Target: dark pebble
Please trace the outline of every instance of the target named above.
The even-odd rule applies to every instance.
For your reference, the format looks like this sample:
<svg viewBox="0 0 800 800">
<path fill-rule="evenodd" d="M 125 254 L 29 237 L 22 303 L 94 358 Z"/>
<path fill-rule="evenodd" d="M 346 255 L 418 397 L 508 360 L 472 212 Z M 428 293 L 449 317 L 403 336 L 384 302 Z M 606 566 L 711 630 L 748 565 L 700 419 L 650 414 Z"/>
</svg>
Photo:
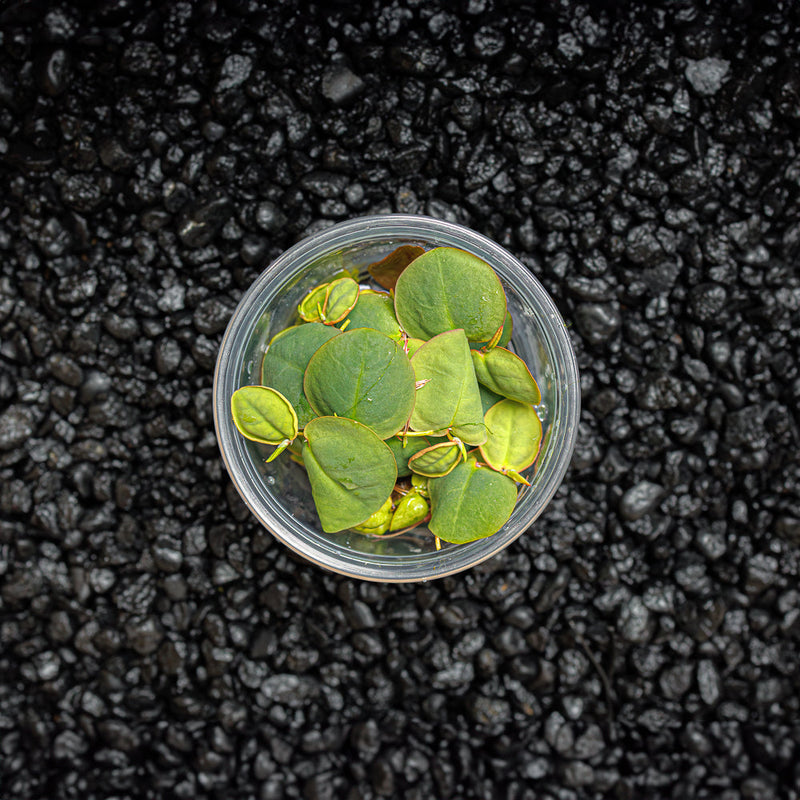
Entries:
<svg viewBox="0 0 800 800">
<path fill-rule="evenodd" d="M 354 101 L 366 88 L 364 81 L 344 65 L 336 65 L 328 68 L 323 74 L 321 84 L 321 90 L 323 97 L 335 106 L 344 106 Z"/>
<path fill-rule="evenodd" d="M 120 65 L 123 71 L 135 76 L 157 77 L 163 65 L 163 56 L 157 45 L 153 42 L 143 41 L 135 41 L 126 47 L 122 55 Z"/>
<path fill-rule="evenodd" d="M 52 375 L 65 384 L 72 387 L 79 387 L 83 381 L 83 371 L 77 362 L 67 356 L 60 354 L 55 354 L 48 359 L 48 365 Z"/>
<path fill-rule="evenodd" d="M 620 501 L 620 513 L 624 519 L 631 521 L 639 519 L 654 510 L 658 505 L 665 493 L 664 487 L 648 481 L 642 481 L 624 493 Z"/>
<path fill-rule="evenodd" d="M 112 747 L 123 752 L 128 752 L 137 748 L 140 743 L 140 738 L 128 725 L 121 721 L 117 720 L 108 720 L 99 723 L 98 730 L 100 734 L 108 743 Z"/>
<path fill-rule="evenodd" d="M 173 339 L 167 338 L 162 338 L 157 342 L 154 355 L 156 369 L 160 375 L 164 376 L 174 374 L 180 365 L 182 357 L 182 352 L 179 343 Z"/>
<path fill-rule="evenodd" d="M 138 620 L 133 620 L 126 625 L 125 630 L 126 636 L 129 644 L 138 654 L 145 655 L 155 652 L 163 637 L 163 633 L 160 629 L 159 625 L 153 617 L 149 617 Z"/>
<path fill-rule="evenodd" d="M 376 794 L 380 797 L 392 797 L 395 793 L 395 784 L 394 775 L 390 765 L 381 760 L 377 760 L 372 765 L 370 769 L 371 784 Z"/>
<path fill-rule="evenodd" d="M 511 718 L 511 710 L 509 704 L 503 700 L 487 698 L 481 695 L 477 695 L 467 702 L 468 711 L 473 721 L 479 725 L 492 727 L 501 726 L 508 723 Z"/>
<path fill-rule="evenodd" d="M 606 741 L 600 726 L 596 724 L 591 724 L 584 732 L 577 737 L 573 748 L 575 757 L 581 759 L 591 759 L 601 754 L 606 748 Z"/>
<path fill-rule="evenodd" d="M 55 759 L 73 763 L 88 750 L 88 745 L 85 739 L 79 733 L 69 730 L 65 730 L 60 733 L 54 738 L 53 745 L 53 756 Z"/>
<path fill-rule="evenodd" d="M 350 738 L 351 743 L 356 749 L 360 757 L 365 761 L 372 761 L 379 751 L 381 739 L 378 727 L 374 720 L 368 720 L 364 722 L 356 724 L 353 728 Z"/>
<path fill-rule="evenodd" d="M 98 149 L 100 160 L 106 167 L 115 172 L 126 172 L 132 168 L 135 162 L 134 156 L 128 151 L 120 140 L 115 138 L 108 138 L 100 142 Z"/>
<path fill-rule="evenodd" d="M 353 603 L 351 608 L 346 611 L 347 618 L 351 626 L 357 630 L 362 630 L 376 627 L 377 623 L 375 616 L 369 606 L 363 602 L 358 600 Z"/>
<path fill-rule="evenodd" d="M 727 297 L 727 293 L 724 287 L 718 284 L 702 284 L 691 290 L 690 311 L 700 322 L 712 322 L 716 320 L 725 307 Z"/>
<path fill-rule="evenodd" d="M 212 335 L 224 330 L 232 313 L 233 309 L 229 303 L 219 300 L 214 297 L 199 304 L 193 315 L 193 322 L 195 327 L 201 334 Z"/>
<path fill-rule="evenodd" d="M 691 664 L 681 664 L 667 669 L 662 673 L 659 679 L 659 685 L 665 697 L 672 700 L 678 700 L 684 696 L 691 688 L 694 676 L 694 671 Z"/>
<path fill-rule="evenodd" d="M 341 195 L 347 184 L 347 180 L 346 176 L 331 173 L 317 172 L 313 172 L 303 177 L 301 182 L 302 186 L 316 196 L 329 199 Z M 263 208 L 264 204 L 262 202 L 257 210 L 256 221 L 259 222 L 259 215 L 263 215 Z"/>
<path fill-rule="evenodd" d="M 142 575 L 136 578 L 125 578 L 116 588 L 114 594 L 114 602 L 121 610 L 135 614 L 144 614 L 149 610 L 156 593 L 151 579 L 146 575 Z"/>
<path fill-rule="evenodd" d="M 124 341 L 130 341 L 138 337 L 139 333 L 139 325 L 137 321 L 134 317 L 124 317 L 116 313 L 112 313 L 105 316 L 103 320 L 103 325 L 108 332 L 117 339 Z"/>
<path fill-rule="evenodd" d="M 0 450 L 9 451 L 25 443 L 33 435 L 36 417 L 32 408 L 21 405 L 14 405 L 5 409 L 0 416 Z"/>
<path fill-rule="evenodd" d="M 202 247 L 210 243 L 221 229 L 231 214 L 231 207 L 229 199 L 223 195 L 194 205 L 183 217 L 178 225 L 178 234 L 182 242 L 190 248 L 197 248 Z"/>
<path fill-rule="evenodd" d="M 774 557 L 766 555 L 758 554 L 749 560 L 746 570 L 746 578 L 745 589 L 749 594 L 756 595 L 762 592 L 773 585 L 778 580 L 778 562 Z"/>
<path fill-rule="evenodd" d="M 277 231 L 286 223 L 286 218 L 284 214 L 276 204 L 269 201 L 262 201 L 256 208 L 254 221 L 257 226 L 265 232 L 270 233 Z"/>
<path fill-rule="evenodd" d="M 237 88 L 243 84 L 249 77 L 253 67 L 253 61 L 249 56 L 240 54 L 234 54 L 228 56 L 222 64 L 217 82 L 215 87 L 215 91 L 222 92 Z"/>
<path fill-rule="evenodd" d="M 68 52 L 62 48 L 56 48 L 49 56 L 43 66 L 41 73 L 41 84 L 44 91 L 51 96 L 56 96 L 61 94 L 66 88 L 69 82 L 70 66 L 70 57 Z"/>
<path fill-rule="evenodd" d="M 79 213 L 88 213 L 93 211 L 103 202 L 103 195 L 98 181 L 90 175 L 79 174 L 68 177 L 61 186 L 61 196 L 64 203 L 69 207 Z"/>
<path fill-rule="evenodd" d="M 488 59 L 499 55 L 504 49 L 506 42 L 505 36 L 502 31 L 485 25 L 474 34 L 472 42 L 475 54 L 480 58 L 484 58 Z"/>
<path fill-rule="evenodd" d="M 697 668 L 697 680 L 699 692 L 702 699 L 706 704 L 711 705 L 716 704 L 720 697 L 722 685 L 720 676 L 712 661 L 706 659 L 699 662 Z"/>
<path fill-rule="evenodd" d="M 51 617 L 47 629 L 49 637 L 55 642 L 62 643 L 69 641 L 73 634 L 73 629 L 71 621 L 68 614 L 64 611 L 55 611 Z"/>
<path fill-rule="evenodd" d="M 618 622 L 618 629 L 623 638 L 632 643 L 641 644 L 648 642 L 654 631 L 655 623 L 650 613 L 640 598 L 634 597 L 623 605 L 620 611 Z"/>
<path fill-rule="evenodd" d="M 260 690 L 261 694 L 268 703 L 276 703 L 293 708 L 300 708 L 307 702 L 318 695 L 320 686 L 311 678 L 286 674 L 279 674 L 267 678 L 261 685 Z"/>
<path fill-rule="evenodd" d="M 716 94 L 721 88 L 730 70 L 730 63 L 726 60 L 714 57 L 709 57 L 696 61 L 690 60 L 686 67 L 685 74 L 689 83 L 698 94 L 708 96 Z"/>
<path fill-rule="evenodd" d="M 575 319 L 578 330 L 586 339 L 589 343 L 596 346 L 604 343 L 611 339 L 620 328 L 621 320 L 619 313 L 613 306 L 600 304 L 590 304 L 586 303 L 579 306 L 576 310 Z"/>
<path fill-rule="evenodd" d="M 2 588 L 0 588 L 0 593 L 6 603 L 15 603 L 22 600 L 29 600 L 35 596 L 40 590 L 42 583 L 42 579 L 40 573 L 20 572 L 16 572 L 5 578 Z"/>
<path fill-rule="evenodd" d="M 564 770 L 564 779 L 567 786 L 574 787 L 583 787 L 592 784 L 594 780 L 594 771 L 591 766 L 579 761 L 571 761 L 566 766 Z"/>
</svg>

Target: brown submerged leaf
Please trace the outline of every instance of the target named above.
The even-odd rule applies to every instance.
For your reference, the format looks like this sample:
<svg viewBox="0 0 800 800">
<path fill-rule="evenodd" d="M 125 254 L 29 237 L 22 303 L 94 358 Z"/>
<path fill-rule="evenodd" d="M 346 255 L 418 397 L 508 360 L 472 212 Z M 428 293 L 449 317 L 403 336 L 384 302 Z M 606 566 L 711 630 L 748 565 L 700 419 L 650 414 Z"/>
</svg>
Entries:
<svg viewBox="0 0 800 800">
<path fill-rule="evenodd" d="M 394 250 L 382 260 L 368 266 L 368 271 L 370 275 L 379 285 L 388 290 L 393 290 L 400 275 L 409 263 L 425 252 L 422 247 L 411 245 L 402 245 Z"/>
</svg>

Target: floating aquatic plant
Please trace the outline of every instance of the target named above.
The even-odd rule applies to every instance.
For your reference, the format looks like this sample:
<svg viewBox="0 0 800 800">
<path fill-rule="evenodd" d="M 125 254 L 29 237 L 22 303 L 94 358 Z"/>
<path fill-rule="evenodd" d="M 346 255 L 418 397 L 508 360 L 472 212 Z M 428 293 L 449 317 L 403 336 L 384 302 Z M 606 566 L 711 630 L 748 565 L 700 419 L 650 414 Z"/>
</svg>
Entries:
<svg viewBox="0 0 800 800">
<path fill-rule="evenodd" d="M 361 287 L 352 277 L 341 277 L 311 289 L 297 306 L 301 322 L 275 335 L 263 356 L 260 386 L 242 386 L 231 398 L 231 413 L 237 429 L 248 439 L 275 447 L 268 461 L 285 451 L 306 468 L 321 527 L 327 532 L 350 530 L 373 536 L 392 535 L 425 523 L 436 538 L 457 545 L 494 534 L 506 523 L 516 505 L 518 484 L 528 484 L 523 474 L 538 458 L 543 429 L 535 408 L 541 401 L 539 387 L 525 362 L 507 348 L 514 327 L 499 278 L 484 261 L 465 251 L 445 246 L 428 250 L 406 244 L 367 268 L 372 279 L 387 292 Z"/>
</svg>

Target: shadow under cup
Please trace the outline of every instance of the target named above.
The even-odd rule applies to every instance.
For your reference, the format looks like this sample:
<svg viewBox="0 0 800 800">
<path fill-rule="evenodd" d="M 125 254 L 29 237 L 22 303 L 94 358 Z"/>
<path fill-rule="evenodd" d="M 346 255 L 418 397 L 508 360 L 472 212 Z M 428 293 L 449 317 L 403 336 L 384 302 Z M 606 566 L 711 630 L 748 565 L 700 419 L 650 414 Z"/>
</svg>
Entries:
<svg viewBox="0 0 800 800">
<path fill-rule="evenodd" d="M 561 318 L 551 299 L 527 268 L 491 240 L 460 226 L 431 218 L 403 215 L 355 218 L 311 236 L 283 253 L 252 285 L 233 314 L 220 349 L 214 381 L 214 413 L 217 436 L 225 465 L 240 495 L 259 521 L 282 542 L 314 563 L 340 573 L 364 579 L 397 582 L 431 579 L 461 571 L 494 555 L 516 539 L 540 515 L 563 479 L 575 442 L 579 411 L 579 382 L 575 358 Z M 537 410 L 543 425 L 543 444 L 536 464 L 524 473 L 532 486 L 520 486 L 518 502 L 509 521 L 493 536 L 463 545 L 442 544 L 441 551 L 425 526 L 392 539 L 349 532 L 327 534 L 320 528 L 306 472 L 285 454 L 268 465 L 264 462 L 273 449 L 244 439 L 234 427 L 230 412 L 230 396 L 241 386 L 260 383 L 261 360 L 267 344 L 275 334 L 298 322 L 297 305 L 309 289 L 345 270 L 357 270 L 363 282 L 369 278 L 365 268 L 404 244 L 424 247 L 450 246 L 468 250 L 491 265 L 503 284 L 514 325 L 510 347 L 527 363 L 540 387 L 543 399 Z"/>
</svg>

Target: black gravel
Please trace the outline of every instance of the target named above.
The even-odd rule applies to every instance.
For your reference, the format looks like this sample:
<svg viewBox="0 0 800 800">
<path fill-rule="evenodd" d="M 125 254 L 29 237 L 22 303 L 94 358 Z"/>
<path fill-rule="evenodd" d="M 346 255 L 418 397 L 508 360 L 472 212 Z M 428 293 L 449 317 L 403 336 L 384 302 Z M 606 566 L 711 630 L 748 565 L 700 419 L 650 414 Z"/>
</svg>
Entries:
<svg viewBox="0 0 800 800">
<path fill-rule="evenodd" d="M 800 471 L 798 421 L 800 390 L 800 5 L 734 0 L 717 13 L 686 0 L 651 4 L 448 2 L 339 3 L 104 2 L 10 2 L 0 16 L 0 798 L 81 798 L 512 798 L 797 798 L 800 794 Z M 341 579 L 298 561 L 253 522 L 222 471 L 211 423 L 211 382 L 217 347 L 232 307 L 266 263 L 305 233 L 362 213 L 420 212 L 468 224 L 510 248 L 542 279 L 567 320 L 581 366 L 584 407 L 579 442 L 566 483 L 534 530 L 487 565 L 429 585 L 391 587 Z"/>
</svg>

